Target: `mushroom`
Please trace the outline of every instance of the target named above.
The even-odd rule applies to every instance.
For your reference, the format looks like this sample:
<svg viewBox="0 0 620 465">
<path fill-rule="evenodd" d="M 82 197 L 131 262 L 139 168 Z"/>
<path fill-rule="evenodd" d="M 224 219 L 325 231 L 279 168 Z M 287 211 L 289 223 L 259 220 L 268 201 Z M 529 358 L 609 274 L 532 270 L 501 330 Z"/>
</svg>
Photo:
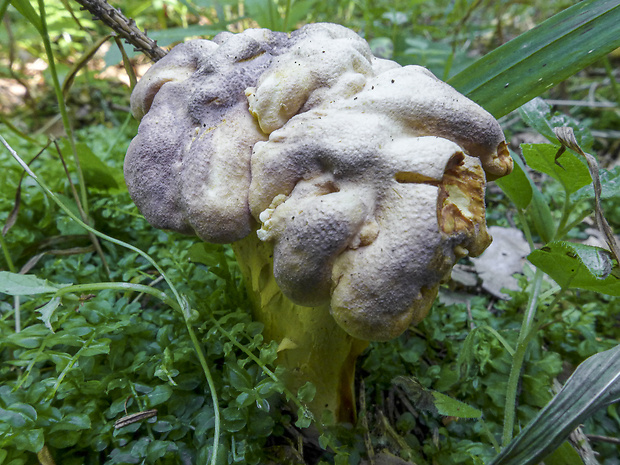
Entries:
<svg viewBox="0 0 620 465">
<path fill-rule="evenodd" d="M 197 235 L 208 242 L 232 243 L 254 302 L 254 316 L 265 325 L 265 336 L 279 342 L 279 362 L 289 368 L 287 382 L 294 388 L 312 380 L 318 392 L 310 407 L 319 416 L 324 408 L 333 413 L 337 421 L 353 420 L 353 364 L 368 342 L 392 339 L 425 317 L 457 258 L 479 255 L 492 241 L 486 230 L 484 196 L 486 179 L 495 179 L 511 172 L 512 164 L 500 126 L 491 115 L 420 66 L 402 66 L 373 56 L 367 43 L 354 32 L 334 24 L 310 24 L 289 35 L 253 28 L 239 34 L 221 33 L 212 40 L 194 40 L 178 46 L 149 70 L 133 91 L 131 103 L 134 116 L 141 120 L 139 132 L 129 147 L 125 164 L 126 181 L 132 198 L 152 225 Z"/>
</svg>

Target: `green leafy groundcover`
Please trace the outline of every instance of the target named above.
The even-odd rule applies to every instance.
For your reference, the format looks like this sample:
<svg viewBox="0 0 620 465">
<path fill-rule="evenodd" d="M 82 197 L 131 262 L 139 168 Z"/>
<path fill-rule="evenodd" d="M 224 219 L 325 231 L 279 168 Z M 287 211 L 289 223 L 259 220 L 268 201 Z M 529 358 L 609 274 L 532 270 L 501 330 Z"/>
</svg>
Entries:
<svg viewBox="0 0 620 465">
<path fill-rule="evenodd" d="M 82 463 L 84 452 L 93 459 L 98 455 L 102 463 L 155 463 L 162 457 L 178 462 L 205 463 L 212 445 L 214 429 L 213 406 L 182 319 L 169 308 L 132 294 L 124 296 L 110 291 L 103 291 L 56 310 L 50 322 L 54 333 L 37 319 L 42 318 L 38 301 L 22 297 L 23 329 L 17 334 L 7 320 L 2 322 L 3 385 L 0 389 L 0 437 L 4 463 L 31 463 L 34 458 L 26 452 L 37 453 L 45 444 L 52 450 L 56 463 Z M 266 377 L 257 365 L 238 353 L 230 341 L 225 343 L 219 334 L 204 325 L 201 332 L 211 366 L 218 367 L 217 386 L 222 405 L 223 428 L 227 437 L 220 452 L 225 457 L 229 454 L 248 463 L 259 463 L 266 438 L 287 424 L 286 414 L 270 407 L 281 387 Z M 204 309 L 203 320 L 208 321 L 207 313 L 218 315 L 236 340 L 257 353 L 264 363 L 271 363 L 275 356 L 275 347 L 263 344 L 259 326 L 249 320 L 245 298 L 235 266 L 225 248 L 220 248 L 212 254 L 229 276 L 228 289 L 235 288 L 235 292 L 223 292 L 221 278 L 203 268 L 187 263 L 190 240 L 159 234 L 159 247 L 175 242 L 160 258 L 175 268 L 176 279 L 187 279 L 200 288 Z M 114 423 L 122 416 L 156 408 L 158 416 L 115 430 Z M 136 257 L 122 257 L 127 269 L 115 271 L 130 279 L 140 279 L 141 269 L 134 269 Z M 33 292 L 50 290 L 40 288 L 46 282 L 25 277 L 26 284 L 36 285 Z M 4 312 L 10 312 L 9 300 L 2 302 Z M 87 262 L 97 262 L 92 255 L 81 258 Z"/>
<path fill-rule="evenodd" d="M 394 461 L 392 454 L 419 465 L 489 463 L 498 455 L 503 425 L 508 380 L 528 298 L 536 292 L 540 309 L 551 308 L 532 339 L 518 384 L 517 431 L 541 412 L 555 411 L 550 387 L 587 357 L 617 345 L 618 301 L 592 291 L 616 294 L 614 263 L 605 252 L 560 240 L 574 218 L 566 216 L 557 228 L 555 198 L 528 177 L 529 168 L 537 169 L 559 183 L 568 207 L 592 196 L 581 160 L 564 154 L 561 169 L 550 161 L 558 146 L 525 146 L 525 165 L 500 184 L 514 204 L 531 218 L 533 235 L 546 244 L 528 258 L 567 291 L 556 301 L 556 283 L 527 275 L 521 278 L 521 290 L 511 292 L 511 300 L 498 302 L 469 290 L 442 288 L 442 298 L 419 327 L 388 343 L 373 344 L 359 361 L 359 424 L 316 431 L 282 400 L 282 372 L 273 367 L 278 347 L 262 340 L 261 327 L 249 319 L 249 302 L 231 252 L 227 247 L 197 245 L 195 240 L 151 229 L 140 216 L 124 189 L 121 177 L 124 150 L 137 128 L 129 119 L 124 128 L 92 125 L 76 134 L 89 190 L 90 222 L 100 230 L 149 252 L 167 273 L 173 285 L 188 300 L 186 309 L 214 378 L 216 406 L 182 315 L 150 294 L 132 290 L 107 290 L 53 297 L 56 290 L 72 283 L 91 284 L 107 281 L 140 284 L 170 293 L 151 264 L 138 254 L 110 243 L 102 243 L 111 271 L 108 277 L 85 232 L 46 198 L 31 179 L 24 179 L 16 223 L 1 240 L 5 254 L 0 284 L 0 464 L 50 463 L 67 464 L 125 463 L 172 464 L 201 463 L 348 464 L 367 463 L 369 456 Z M 587 0 L 503 47 L 454 78 L 452 83 L 499 117 L 618 45 L 618 3 L 612 0 Z M 407 28 L 391 2 L 364 9 L 364 32 L 383 31 L 397 56 L 413 56 L 429 42 L 400 37 Z M 288 2 L 282 16 L 273 1 L 247 3 L 261 25 L 285 29 L 312 10 L 313 2 Z M 0 150 L 0 222 L 5 223 L 15 205 L 21 169 Z M 73 210 L 77 210 L 62 166 L 47 151 L 32 166 Z M 551 139 L 557 120 L 546 105 L 535 101 L 521 109 L 523 121 Z M 615 405 L 599 402 L 608 409 L 586 423 L 586 432 L 615 437 L 620 425 Z M 50 42 L 39 14 L 45 3 L 14 0 L 11 4 Z M 45 141 L 14 137 L 9 141 L 18 152 L 32 158 Z M 616 171 L 603 174 L 603 199 L 617 200 Z M 615 446 L 597 445 L 601 464 L 618 464 Z M 476 9 L 458 2 L 441 14 L 469 16 Z M 159 18 L 161 26 L 181 8 L 200 8 L 182 1 Z M 221 414 L 220 449 L 213 451 L 217 406 Z M 313 388 L 307 384 L 297 395 L 301 403 L 313 397 Z M 520 435 L 511 449 L 533 455 Z M 216 7 L 217 29 L 226 27 L 224 10 Z M 553 431 L 547 424 L 533 423 L 532 430 Z M 60 151 L 71 153 L 71 143 L 60 142 Z M 451 61 L 449 46 L 436 47 Z M 582 421 L 585 417 L 574 414 L 569 421 Z M 137 12 L 151 5 L 147 2 L 135 7 Z M 608 366 L 617 371 L 615 355 Z M 161 34 L 173 37 L 179 28 Z M 16 276 L 20 266 L 29 274 Z M 66 1 L 55 9 L 65 12 Z M 0 1 L 0 12 L 9 2 Z"/>
<path fill-rule="evenodd" d="M 389 451 L 418 464 L 487 462 L 496 456 L 493 440 L 501 435 L 507 378 L 512 360 L 506 345 L 514 348 L 527 295 L 517 291 L 508 302 L 491 302 L 487 297 L 470 297 L 469 304 L 435 304 L 430 316 L 416 330 L 387 343 L 373 344 L 360 361 L 359 374 L 365 385 L 365 406 L 360 408 L 360 418 L 367 418 L 352 429 L 326 430 L 317 442 L 305 439 L 301 451 L 298 446 L 302 431 L 295 426 L 296 416 L 281 400 L 282 385 L 265 375 L 261 364 L 272 369 L 277 347 L 262 340 L 261 327 L 249 319 L 249 303 L 232 253 L 227 247 L 197 244 L 195 240 L 154 230 L 141 218 L 125 192 L 105 191 L 93 197 L 93 223 L 149 252 L 167 272 L 173 283 L 193 304 L 198 335 L 214 375 L 222 418 L 222 430 L 219 463 L 301 463 L 302 452 L 307 463 L 359 463 L 370 451 Z M 58 288 L 73 283 L 94 283 L 106 280 L 98 256 L 92 252 L 58 256 L 48 247 L 36 266 L 36 278 L 2 273 L 0 336 L 0 443 L 2 464 L 29 464 L 44 444 L 58 463 L 206 463 L 213 449 L 214 410 L 209 391 L 181 315 L 149 295 L 108 290 L 64 299 L 59 307 L 45 307 Z M 568 296 L 566 316 L 548 326 L 544 351 L 541 343 L 534 343 L 524 370 L 517 419 L 524 425 L 552 398 L 548 388 L 567 362 L 576 364 L 588 356 L 615 344 L 613 325 L 597 329 L 597 321 L 607 321 L 618 309 L 616 303 L 600 306 L 588 296 Z M 84 236 L 60 233 L 62 215 L 28 184 L 20 215 L 8 238 L 12 251 L 24 250 L 33 242 L 42 246 L 52 236 L 67 249 L 85 240 Z M 149 284 L 155 279 L 152 267 L 134 252 L 107 244 L 113 281 Z M 118 429 L 113 426 L 122 417 L 156 409 L 158 414 Z M 19 296 L 21 331 L 15 332 L 15 293 Z M 0 200 L 7 215 L 14 200 L 9 189 Z M 419 391 L 405 389 L 398 377 L 414 379 Z M 614 426 L 596 423 L 593 431 L 612 435 Z M 108 131 L 91 132 L 94 146 L 107 138 Z M 431 393 L 430 408 L 418 403 L 419 393 Z M 15 179 L 9 170 L 1 175 L 15 187 Z M 61 178 L 50 177 L 55 190 L 62 187 Z M 27 218 L 42 218 L 35 228 Z M 217 329 L 214 318 L 233 339 Z M 165 292 L 167 287 L 156 281 L 153 286 Z M 261 362 L 249 358 L 248 351 Z"/>
</svg>

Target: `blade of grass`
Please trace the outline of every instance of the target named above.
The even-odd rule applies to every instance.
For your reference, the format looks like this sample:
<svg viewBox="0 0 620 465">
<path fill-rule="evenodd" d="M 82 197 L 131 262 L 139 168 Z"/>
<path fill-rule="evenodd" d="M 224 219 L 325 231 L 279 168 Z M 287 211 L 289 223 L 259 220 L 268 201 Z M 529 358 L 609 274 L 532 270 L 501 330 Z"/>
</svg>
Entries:
<svg viewBox="0 0 620 465">
<path fill-rule="evenodd" d="M 616 0 L 585 0 L 555 15 L 534 28 L 491 52 L 449 80 L 449 84 L 485 108 L 497 118 L 507 114 L 538 95 L 589 65 L 599 60 L 613 50 L 620 47 L 620 3 Z"/>
<path fill-rule="evenodd" d="M 64 169 L 71 191 L 79 212 L 82 219 L 87 218 L 86 214 L 82 208 L 77 191 L 71 179 L 70 173 L 57 141 L 54 141 L 54 144 Z M 110 270 L 104 253 L 98 240 L 94 234 L 89 231 L 88 234 L 91 241 L 100 259 L 107 278 L 110 279 Z"/>
<path fill-rule="evenodd" d="M 532 465 L 537 464 L 562 443 L 573 430 L 598 410 L 620 399 L 620 345 L 612 349 L 592 356 L 580 365 L 566 383 L 563 388 L 549 403 L 489 465 Z"/>
<path fill-rule="evenodd" d="M 10 2 L 17 11 L 28 20 L 28 22 L 34 26 L 40 34 L 42 34 L 43 28 L 41 19 L 31 4 L 28 0 L 11 0 Z"/>
<path fill-rule="evenodd" d="M 86 188 L 83 174 L 75 146 L 75 141 L 66 106 L 62 90 L 56 69 L 55 60 L 47 28 L 45 13 L 45 8 L 43 0 L 38 0 L 41 25 L 41 35 L 48 60 L 49 68 L 64 128 L 71 145 L 79 181 L 81 201 L 84 212 L 88 215 L 88 202 Z M 81 218 L 86 222 L 87 218 Z"/>
<path fill-rule="evenodd" d="M 0 0 L 0 20 L 3 18 L 10 3 L 11 3 L 10 0 Z"/>
<path fill-rule="evenodd" d="M 124 67 L 126 71 L 130 81 L 130 87 L 132 91 L 135 87 L 137 83 L 137 79 L 129 58 L 126 53 L 123 45 L 120 39 L 116 36 L 114 36 L 115 42 L 122 56 L 123 62 Z"/>
</svg>

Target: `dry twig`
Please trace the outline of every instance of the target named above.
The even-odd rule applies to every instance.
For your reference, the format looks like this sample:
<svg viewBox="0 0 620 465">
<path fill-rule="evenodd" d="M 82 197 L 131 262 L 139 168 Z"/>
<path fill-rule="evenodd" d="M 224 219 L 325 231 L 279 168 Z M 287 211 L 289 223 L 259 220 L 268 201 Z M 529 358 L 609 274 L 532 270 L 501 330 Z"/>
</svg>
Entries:
<svg viewBox="0 0 620 465">
<path fill-rule="evenodd" d="M 114 31 L 128 43 L 134 46 L 137 50 L 142 52 L 154 61 L 157 61 L 165 56 L 168 52 L 157 45 L 156 41 L 151 39 L 137 27 L 134 20 L 126 18 L 120 11 L 108 4 L 106 0 L 76 0 L 82 7 L 90 12 L 96 19 L 100 20 Z"/>
</svg>

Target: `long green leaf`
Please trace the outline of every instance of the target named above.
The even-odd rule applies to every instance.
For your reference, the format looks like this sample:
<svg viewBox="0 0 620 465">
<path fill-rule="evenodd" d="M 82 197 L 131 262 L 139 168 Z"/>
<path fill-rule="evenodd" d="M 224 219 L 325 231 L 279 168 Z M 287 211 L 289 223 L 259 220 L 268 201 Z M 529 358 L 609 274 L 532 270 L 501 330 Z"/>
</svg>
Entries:
<svg viewBox="0 0 620 465">
<path fill-rule="evenodd" d="M 0 292 L 9 295 L 30 295 L 52 293 L 58 292 L 59 288 L 68 286 L 67 284 L 61 285 L 53 283 L 43 279 L 38 278 L 33 275 L 25 275 L 4 271 L 0 271 Z"/>
<path fill-rule="evenodd" d="M 66 98 L 69 91 L 79 71 L 86 66 L 99 49 L 105 42 L 113 36 L 107 35 L 101 38 L 80 57 L 71 68 L 71 69 L 65 78 L 62 85 L 62 93 Z"/>
<path fill-rule="evenodd" d="M 501 117 L 589 65 L 597 61 L 616 48 L 620 47 L 620 2 L 616 0 L 585 0 L 555 15 L 534 28 L 491 52 L 448 81 L 456 89 L 481 105 L 496 117 Z"/>
<path fill-rule="evenodd" d="M 39 33 L 43 34 L 43 27 L 42 22 L 40 16 L 36 12 L 31 4 L 28 0 L 12 0 L 10 2 L 17 11 L 23 16 L 36 28 Z"/>
<path fill-rule="evenodd" d="M 3 18 L 10 3 L 11 3 L 10 0 L 0 0 L 0 19 L 2 19 Z"/>
<path fill-rule="evenodd" d="M 562 389 L 551 401 L 489 465 L 534 465 L 559 446 L 575 428 L 599 409 L 620 400 L 620 345 L 612 349 L 595 355 L 586 360 L 578 367 Z"/>
</svg>

